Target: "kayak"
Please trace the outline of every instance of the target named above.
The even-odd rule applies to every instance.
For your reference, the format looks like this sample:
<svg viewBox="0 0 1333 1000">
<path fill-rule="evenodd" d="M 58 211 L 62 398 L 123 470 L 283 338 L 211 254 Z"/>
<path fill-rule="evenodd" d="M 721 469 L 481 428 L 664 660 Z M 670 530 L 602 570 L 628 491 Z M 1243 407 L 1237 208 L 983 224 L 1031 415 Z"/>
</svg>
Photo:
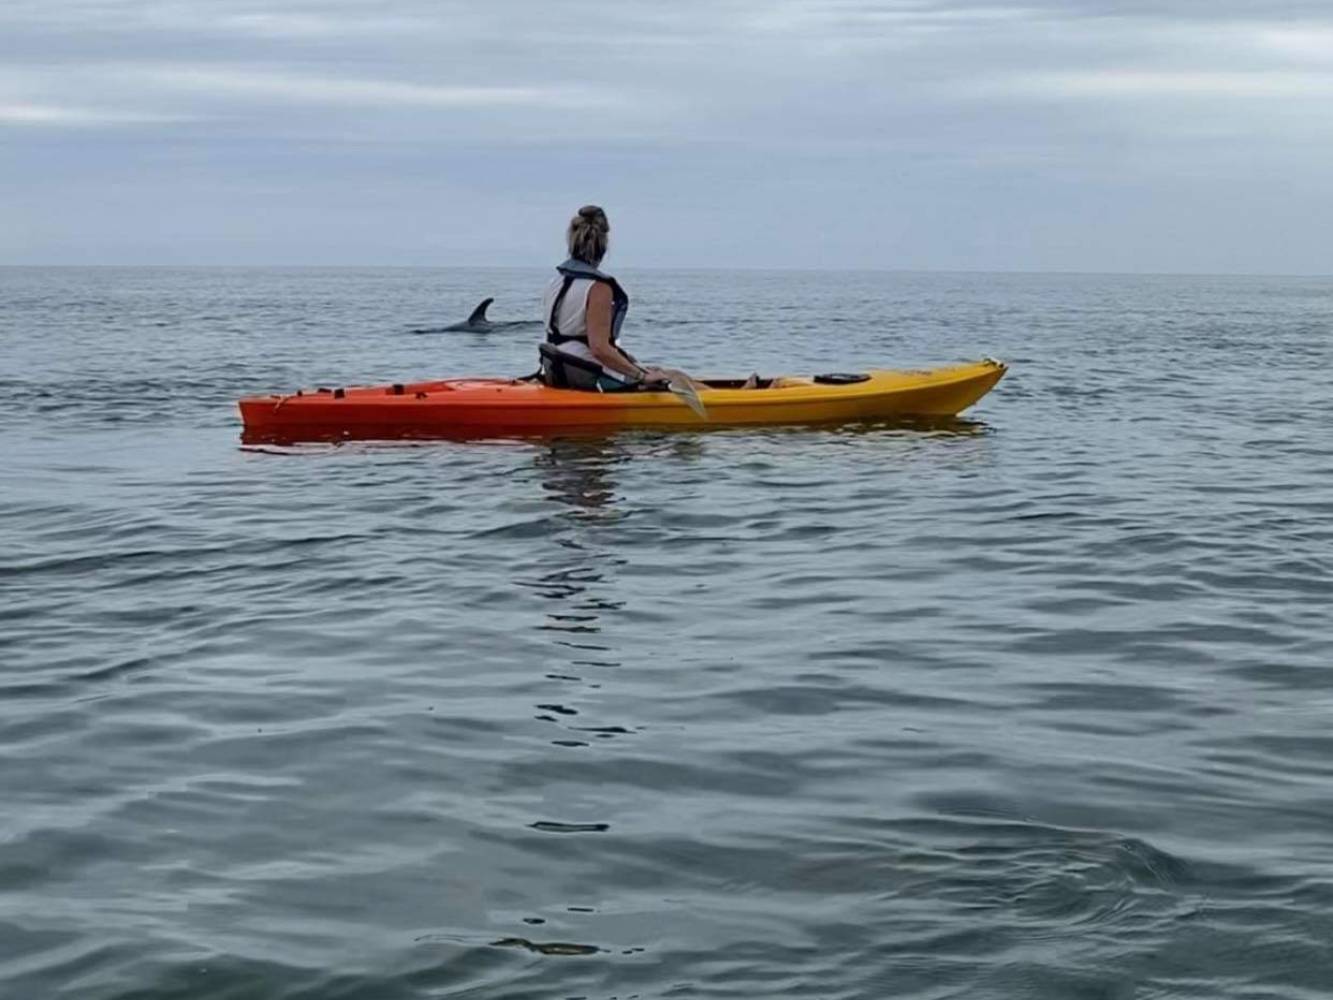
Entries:
<svg viewBox="0 0 1333 1000">
<path fill-rule="evenodd" d="M 835 423 L 886 419 L 954 416 L 981 399 L 1006 374 L 1005 364 L 990 360 L 927 370 L 876 370 L 865 373 L 781 377 L 763 381 L 761 388 L 743 388 L 740 380 L 702 380 L 696 396 L 702 413 L 670 391 L 598 392 L 548 387 L 532 380 L 468 378 L 403 384 L 298 391 L 294 394 L 246 397 L 238 401 L 246 439 L 285 442 L 325 440 L 453 437 L 506 433 L 528 434 L 641 427 L 670 428 Z"/>
<path fill-rule="evenodd" d="M 547 387 L 535 381 L 487 378 L 465 378 L 404 384 L 299 391 L 293 394 L 243 398 L 239 404 L 246 439 L 285 442 L 324 440 L 452 437 L 507 433 L 531 434 L 638 427 L 687 428 L 833 423 L 888 419 L 954 416 L 982 398 L 1007 372 L 1004 363 L 990 360 L 927 370 L 876 370 L 864 373 L 781 377 L 761 381 L 759 388 L 744 388 L 740 380 L 699 380 L 695 405 L 670 391 L 597 392 Z"/>
</svg>

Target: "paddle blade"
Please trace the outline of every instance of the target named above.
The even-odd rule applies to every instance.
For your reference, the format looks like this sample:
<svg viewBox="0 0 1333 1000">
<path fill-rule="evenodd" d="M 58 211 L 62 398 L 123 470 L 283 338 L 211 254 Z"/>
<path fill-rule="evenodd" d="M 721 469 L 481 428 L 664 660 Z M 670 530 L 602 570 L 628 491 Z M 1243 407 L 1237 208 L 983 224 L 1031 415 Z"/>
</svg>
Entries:
<svg viewBox="0 0 1333 1000">
<path fill-rule="evenodd" d="M 667 382 L 668 389 L 675 395 L 683 401 L 702 419 L 708 419 L 707 411 L 693 386 L 686 380 L 673 378 Z"/>
</svg>

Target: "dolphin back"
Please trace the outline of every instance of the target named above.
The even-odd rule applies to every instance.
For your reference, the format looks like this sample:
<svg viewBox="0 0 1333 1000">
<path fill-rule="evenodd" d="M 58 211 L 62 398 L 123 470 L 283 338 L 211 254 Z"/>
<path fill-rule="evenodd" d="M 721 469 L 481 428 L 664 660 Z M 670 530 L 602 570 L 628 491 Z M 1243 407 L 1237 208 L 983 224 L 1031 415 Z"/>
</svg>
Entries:
<svg viewBox="0 0 1333 1000">
<path fill-rule="evenodd" d="M 466 324 L 474 324 L 487 322 L 486 312 L 494 300 L 491 296 L 482 300 L 476 307 L 466 320 Z"/>
</svg>

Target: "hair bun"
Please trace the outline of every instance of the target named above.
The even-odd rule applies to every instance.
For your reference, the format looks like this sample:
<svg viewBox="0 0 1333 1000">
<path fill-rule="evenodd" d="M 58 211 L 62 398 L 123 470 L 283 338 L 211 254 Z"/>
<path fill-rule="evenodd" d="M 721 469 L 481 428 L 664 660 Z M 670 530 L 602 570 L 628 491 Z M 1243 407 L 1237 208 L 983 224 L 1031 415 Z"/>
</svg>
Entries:
<svg viewBox="0 0 1333 1000">
<path fill-rule="evenodd" d="M 600 206 L 594 205 L 585 205 L 579 209 L 577 214 L 579 218 L 587 221 L 604 230 L 609 229 L 609 223 L 606 215 L 604 211 Z"/>
</svg>

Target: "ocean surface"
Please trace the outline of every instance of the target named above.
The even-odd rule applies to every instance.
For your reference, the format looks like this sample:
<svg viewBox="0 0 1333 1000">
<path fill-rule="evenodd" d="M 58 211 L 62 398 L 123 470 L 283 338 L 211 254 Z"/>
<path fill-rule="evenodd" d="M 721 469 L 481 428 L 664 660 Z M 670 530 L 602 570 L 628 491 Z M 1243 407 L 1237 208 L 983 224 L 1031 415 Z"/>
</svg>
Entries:
<svg viewBox="0 0 1333 1000">
<path fill-rule="evenodd" d="M 0 699 L 0 996 L 8 1000 L 300 1000 L 740 998 L 1310 999 L 1333 993 L 1333 279 L 632 271 L 627 345 L 643 357 L 711 375 L 917 367 L 994 354 L 1013 365 L 1008 378 L 958 425 L 646 433 L 550 440 L 242 447 L 234 399 L 248 393 L 465 374 L 524 375 L 536 367 L 533 324 L 479 334 L 435 332 L 493 294 L 492 319 L 533 320 L 546 272 L 520 270 L 5 269 L 0 277 Z"/>
</svg>

